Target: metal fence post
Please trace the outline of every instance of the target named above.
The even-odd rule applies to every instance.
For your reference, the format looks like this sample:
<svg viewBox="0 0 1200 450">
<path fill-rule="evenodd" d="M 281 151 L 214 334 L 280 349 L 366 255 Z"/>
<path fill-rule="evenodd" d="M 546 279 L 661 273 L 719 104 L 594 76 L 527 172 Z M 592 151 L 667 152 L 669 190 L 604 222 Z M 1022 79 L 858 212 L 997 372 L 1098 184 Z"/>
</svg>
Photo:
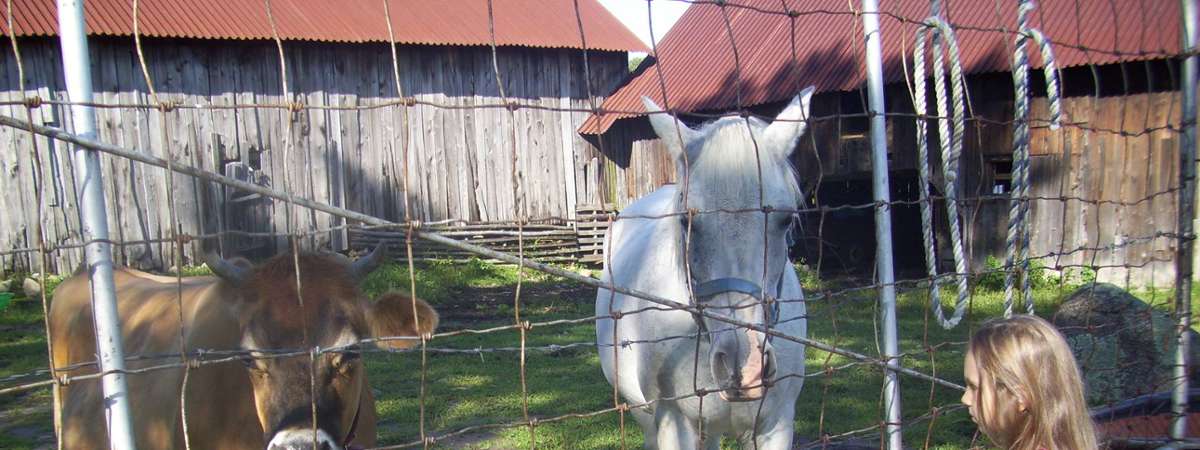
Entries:
<svg viewBox="0 0 1200 450">
<path fill-rule="evenodd" d="M 101 372 L 107 374 L 102 377 L 105 414 L 109 432 L 109 445 L 113 450 L 135 449 L 129 409 L 129 400 L 124 371 L 125 367 L 113 280 L 113 264 L 107 224 L 105 203 L 98 152 L 76 145 L 73 149 L 73 169 L 79 184 L 79 200 L 81 212 L 82 237 L 86 240 L 85 257 L 91 284 L 93 318 Z M 83 0 L 57 0 L 58 20 L 64 75 L 71 107 L 71 119 L 76 134 L 91 139 L 96 138 L 96 123 L 94 111 L 91 107 L 80 104 L 93 102 L 91 70 L 86 32 L 84 26 Z"/>
<path fill-rule="evenodd" d="M 1180 169 L 1179 180 L 1181 188 L 1178 205 L 1178 243 L 1176 253 L 1176 292 L 1175 305 L 1178 323 L 1178 338 L 1176 360 L 1174 369 L 1175 381 L 1172 410 L 1174 416 L 1170 435 L 1175 442 L 1186 438 L 1189 395 L 1188 369 L 1189 363 L 1191 312 L 1191 287 L 1192 283 L 1196 180 L 1196 105 L 1197 57 L 1192 54 L 1184 59 L 1182 70 L 1182 135 L 1180 141 Z M 1190 54 L 1196 50 L 1196 29 L 1197 13 L 1195 0 L 1181 0 L 1183 53 Z"/>
<path fill-rule="evenodd" d="M 887 155 L 885 106 L 882 75 L 881 32 L 879 24 L 878 5 L 876 0 L 863 0 L 862 8 L 866 50 L 867 80 L 873 176 L 873 193 L 876 204 L 875 221 L 877 280 L 881 285 L 880 294 L 880 311 L 884 344 L 883 353 L 890 370 L 885 371 L 884 400 L 886 419 L 884 430 L 889 450 L 898 450 L 902 449 L 901 422 L 901 408 L 898 372 L 893 369 L 899 369 L 895 286 L 894 285 L 891 212 Z"/>
</svg>

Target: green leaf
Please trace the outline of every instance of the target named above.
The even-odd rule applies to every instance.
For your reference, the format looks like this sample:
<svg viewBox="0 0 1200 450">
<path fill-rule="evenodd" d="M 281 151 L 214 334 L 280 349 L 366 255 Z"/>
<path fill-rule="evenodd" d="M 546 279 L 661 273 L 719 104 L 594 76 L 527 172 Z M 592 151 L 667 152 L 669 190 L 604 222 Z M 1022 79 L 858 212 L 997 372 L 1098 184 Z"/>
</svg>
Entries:
<svg viewBox="0 0 1200 450">
<path fill-rule="evenodd" d="M 13 298 L 14 294 L 7 292 L 3 293 L 0 293 L 0 312 L 7 308 Z"/>
</svg>

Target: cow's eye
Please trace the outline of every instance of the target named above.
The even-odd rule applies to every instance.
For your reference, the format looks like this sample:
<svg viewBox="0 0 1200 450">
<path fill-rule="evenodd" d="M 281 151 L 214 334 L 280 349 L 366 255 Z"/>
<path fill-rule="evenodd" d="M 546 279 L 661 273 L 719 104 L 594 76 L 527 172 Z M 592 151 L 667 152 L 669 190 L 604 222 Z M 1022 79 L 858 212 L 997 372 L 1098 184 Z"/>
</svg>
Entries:
<svg viewBox="0 0 1200 450">
<path fill-rule="evenodd" d="M 267 371 L 260 360 L 251 356 L 246 357 L 241 359 L 241 362 L 252 374 L 260 376 L 265 376 L 267 373 Z"/>
<path fill-rule="evenodd" d="M 333 363 L 340 371 L 345 371 L 352 367 L 352 363 L 360 359 L 360 353 L 357 351 L 346 351 L 335 355 Z"/>
</svg>

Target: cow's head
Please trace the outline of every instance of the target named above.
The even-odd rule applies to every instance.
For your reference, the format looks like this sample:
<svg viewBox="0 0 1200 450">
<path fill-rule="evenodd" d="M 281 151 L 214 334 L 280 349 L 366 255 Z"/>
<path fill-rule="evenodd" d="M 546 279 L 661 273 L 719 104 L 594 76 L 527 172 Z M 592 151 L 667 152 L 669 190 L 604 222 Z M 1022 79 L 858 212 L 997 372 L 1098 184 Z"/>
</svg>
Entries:
<svg viewBox="0 0 1200 450">
<path fill-rule="evenodd" d="M 246 359 L 247 371 L 253 388 L 256 411 L 264 432 L 267 450 L 313 449 L 339 450 L 347 443 L 356 423 L 364 380 L 364 368 L 358 353 L 353 351 L 324 353 L 316 356 L 269 357 L 273 351 L 341 347 L 372 337 L 425 335 L 434 331 L 438 321 L 437 313 L 424 301 L 399 294 L 387 294 L 372 302 L 365 298 L 357 285 L 383 260 L 382 249 L 377 249 L 371 254 L 353 262 L 337 255 L 308 253 L 279 255 L 256 266 L 209 256 L 208 265 L 237 294 L 228 302 L 239 319 L 241 348 L 260 358 Z M 386 345 L 395 348 L 413 346 L 416 341 L 392 340 Z M 313 398 L 316 406 L 314 424 Z"/>
</svg>

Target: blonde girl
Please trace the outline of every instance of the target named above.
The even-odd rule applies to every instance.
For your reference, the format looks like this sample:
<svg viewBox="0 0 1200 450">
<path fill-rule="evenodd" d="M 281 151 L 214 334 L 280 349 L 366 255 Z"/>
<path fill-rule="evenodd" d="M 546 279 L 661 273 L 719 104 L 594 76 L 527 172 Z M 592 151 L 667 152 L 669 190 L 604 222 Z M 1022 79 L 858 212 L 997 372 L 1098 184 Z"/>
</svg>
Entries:
<svg viewBox="0 0 1200 450">
<path fill-rule="evenodd" d="M 968 408 L 972 419 L 995 444 L 1006 450 L 1090 450 L 1098 448 L 1096 431 L 1085 403 L 1082 379 L 1074 358 L 1064 338 L 1051 324 L 1035 316 L 1017 315 L 1010 318 L 988 321 L 970 339 L 964 367 L 967 388 L 961 400 Z"/>
</svg>

